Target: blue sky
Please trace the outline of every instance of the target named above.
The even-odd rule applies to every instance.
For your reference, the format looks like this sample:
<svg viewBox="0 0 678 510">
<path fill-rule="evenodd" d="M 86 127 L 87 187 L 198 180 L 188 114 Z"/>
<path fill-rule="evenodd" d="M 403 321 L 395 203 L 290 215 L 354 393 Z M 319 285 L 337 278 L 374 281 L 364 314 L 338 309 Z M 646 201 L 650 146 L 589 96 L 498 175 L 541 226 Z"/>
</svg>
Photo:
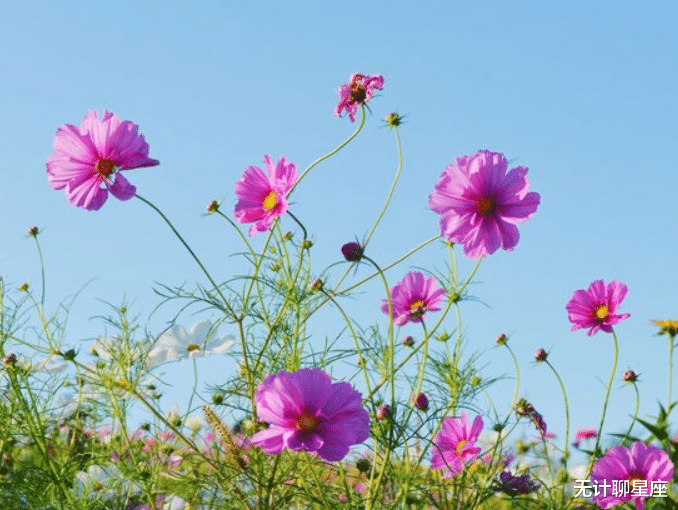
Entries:
<svg viewBox="0 0 678 510">
<path fill-rule="evenodd" d="M 170 309 L 147 318 L 158 302 L 152 289 L 156 281 L 171 285 L 203 280 L 201 274 L 160 219 L 136 199 L 125 204 L 111 198 L 98 213 L 70 207 L 63 193 L 51 190 L 44 171 L 55 131 L 63 122 L 79 125 L 87 111 L 108 109 L 139 125 L 161 166 L 128 172 L 139 193 L 166 212 L 217 277 L 227 278 L 239 268 L 229 254 L 241 248 L 238 239 L 221 221 L 203 215 L 205 203 L 218 198 L 227 212 L 235 205 L 233 186 L 247 166 L 260 164 L 264 154 L 285 155 L 302 168 L 345 138 L 355 126 L 332 115 L 339 87 L 354 71 L 385 76 L 384 91 L 370 103 L 372 113 L 359 139 L 336 157 L 316 168 L 295 194 L 292 209 L 315 237 L 314 258 L 318 268 L 339 260 L 339 246 L 366 233 L 379 209 L 397 164 L 394 137 L 379 120 L 394 109 L 408 118 L 402 129 L 405 168 L 391 208 L 370 245 L 372 258 L 385 263 L 438 231 L 437 217 L 425 204 L 441 172 L 455 157 L 486 149 L 505 153 L 513 163 L 528 166 L 531 185 L 543 198 L 536 216 L 521 227 L 521 240 L 514 252 L 500 252 L 484 261 L 471 291 L 486 304 L 465 302 L 463 309 L 468 352 L 482 351 L 488 377 L 511 373 L 510 359 L 492 345 L 496 335 L 504 330 L 521 361 L 524 394 L 558 435 L 564 431 L 560 392 L 551 374 L 531 361 L 537 347 L 546 347 L 569 389 L 573 428 L 597 425 L 611 363 L 612 339 L 603 333 L 589 339 L 582 331 L 571 333 L 564 306 L 574 291 L 599 278 L 626 282 L 630 292 L 621 309 L 632 317 L 617 328 L 620 341 L 619 367 L 608 414 L 608 432 L 625 429 L 636 397 L 621 382 L 621 372 L 630 367 L 641 374 L 642 413 L 656 413 L 656 400 L 665 401 L 667 341 L 653 336 L 652 318 L 678 318 L 676 209 L 675 120 L 678 116 L 675 22 L 677 8 L 671 3 L 591 2 L 366 2 L 342 5 L 319 2 L 6 2 L 0 20 L 0 170 L 6 182 L 0 200 L 0 272 L 7 282 L 40 284 L 37 255 L 25 232 L 32 224 L 40 227 L 48 277 L 47 297 L 52 308 L 94 278 L 75 302 L 69 324 L 69 341 L 75 346 L 103 332 L 104 301 L 118 303 L 125 298 L 151 331 L 161 331 L 171 317 Z M 444 267 L 444 250 L 434 245 L 388 275 L 393 284 L 412 266 Z M 378 306 L 382 296 L 371 286 L 358 316 L 366 323 L 386 324 Z M 513 388 L 509 380 L 490 392 L 500 410 L 509 404 Z M 167 380 L 190 379 L 190 363 L 172 368 Z M 211 372 L 233 368 L 208 362 Z M 188 326 L 198 318 L 185 315 L 182 322 Z M 402 334 L 419 332 L 410 325 Z"/>
</svg>

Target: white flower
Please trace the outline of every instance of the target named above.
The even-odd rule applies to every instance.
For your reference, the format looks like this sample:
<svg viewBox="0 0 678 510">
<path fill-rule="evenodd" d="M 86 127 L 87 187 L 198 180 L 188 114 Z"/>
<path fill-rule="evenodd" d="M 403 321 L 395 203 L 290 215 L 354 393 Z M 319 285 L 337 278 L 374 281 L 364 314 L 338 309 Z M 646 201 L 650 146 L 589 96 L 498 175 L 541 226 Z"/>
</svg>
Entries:
<svg viewBox="0 0 678 510">
<path fill-rule="evenodd" d="M 58 373 L 62 371 L 66 368 L 67 363 L 63 361 L 63 357 L 55 354 L 51 354 L 40 361 L 32 368 L 33 372 L 41 373 L 52 374 Z"/>
<path fill-rule="evenodd" d="M 189 333 L 180 325 L 174 325 L 164 332 L 160 336 L 155 342 L 148 356 L 148 366 L 154 366 L 161 363 L 206 355 L 223 353 L 233 346 L 234 338 L 230 335 L 225 335 L 218 338 L 213 335 L 216 329 L 212 320 L 203 320 L 193 325 Z"/>
<path fill-rule="evenodd" d="M 163 510 L 186 510 L 186 503 L 183 499 L 177 496 L 171 495 L 163 501 Z"/>
<path fill-rule="evenodd" d="M 141 489 L 137 486 L 124 479 L 124 476 L 116 466 L 108 466 L 90 465 L 87 472 L 80 471 L 76 475 L 77 486 L 74 491 L 80 496 L 86 496 L 103 500 L 109 500 L 121 496 L 129 497 L 128 496 L 141 493 Z"/>
</svg>

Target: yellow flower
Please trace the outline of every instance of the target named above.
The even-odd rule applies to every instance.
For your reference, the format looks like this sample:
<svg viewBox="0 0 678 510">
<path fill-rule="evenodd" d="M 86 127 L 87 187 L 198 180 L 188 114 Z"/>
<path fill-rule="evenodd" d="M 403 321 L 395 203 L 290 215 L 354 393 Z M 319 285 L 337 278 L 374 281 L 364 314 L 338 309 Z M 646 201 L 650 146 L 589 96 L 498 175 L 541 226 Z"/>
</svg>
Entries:
<svg viewBox="0 0 678 510">
<path fill-rule="evenodd" d="M 678 334 L 678 320 L 667 319 L 665 320 L 650 320 L 654 325 L 660 328 L 659 334 L 666 334 L 673 338 Z"/>
</svg>

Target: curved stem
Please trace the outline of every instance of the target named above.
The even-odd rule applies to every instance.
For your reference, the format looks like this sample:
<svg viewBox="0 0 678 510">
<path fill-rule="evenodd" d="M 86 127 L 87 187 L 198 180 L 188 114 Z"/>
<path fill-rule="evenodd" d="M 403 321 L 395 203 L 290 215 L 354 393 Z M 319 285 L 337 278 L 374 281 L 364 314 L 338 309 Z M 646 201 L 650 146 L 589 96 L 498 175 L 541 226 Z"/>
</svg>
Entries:
<svg viewBox="0 0 678 510">
<path fill-rule="evenodd" d="M 45 296 L 45 274 L 44 259 L 40 245 L 37 236 L 33 236 L 35 241 L 38 253 L 40 266 L 41 270 L 41 300 L 40 302 L 42 307 L 44 308 Z"/>
<path fill-rule="evenodd" d="M 567 472 L 567 465 L 569 454 L 569 444 L 570 422 L 570 417 L 568 399 L 564 384 L 561 378 L 558 373 L 553 366 L 548 360 L 544 360 L 556 377 L 560 386 L 564 401 L 566 420 L 566 428 L 564 446 L 564 468 Z"/>
<path fill-rule="evenodd" d="M 141 196 L 137 194 L 136 197 L 157 212 L 170 228 L 198 265 L 221 298 L 224 304 L 225 309 L 235 318 L 235 315 L 229 304 L 223 294 L 220 288 L 214 280 L 201 261 L 164 213 L 155 205 Z"/>
<path fill-rule="evenodd" d="M 614 377 L 616 372 L 618 360 L 618 342 L 615 331 L 612 329 L 612 334 L 614 346 L 613 363 L 612 369 L 607 387 L 601 418 L 595 445 L 594 452 L 589 469 L 589 475 L 596 457 L 597 456 L 604 423 L 612 385 L 613 385 Z"/>
<path fill-rule="evenodd" d="M 362 104 L 361 117 L 361 121 L 356 131 L 337 147 L 314 161 L 301 173 L 296 182 L 289 191 L 287 196 L 289 197 L 294 190 L 305 176 L 307 175 L 309 171 L 321 162 L 336 154 L 356 137 L 363 127 L 366 119 L 365 106 Z"/>
<path fill-rule="evenodd" d="M 506 419 L 504 423 L 508 423 L 509 417 L 513 412 L 518 401 L 518 396 L 520 385 L 520 370 L 517 358 L 508 344 L 507 343 L 502 344 L 507 348 L 512 358 L 516 374 L 516 380 L 513 399 L 511 405 L 509 409 L 509 414 Z"/>
<path fill-rule="evenodd" d="M 635 382 L 633 382 L 634 389 L 636 394 L 636 404 L 632 421 L 627 432 L 626 433 L 620 444 L 623 445 L 628 438 L 637 419 L 638 414 L 640 405 L 640 394 L 637 386 Z"/>
<path fill-rule="evenodd" d="M 402 171 L 403 166 L 402 145 L 397 127 L 394 127 L 396 137 L 398 153 L 398 167 L 383 207 L 380 213 L 364 241 L 363 248 L 365 248 L 385 213 L 390 203 L 398 181 Z"/>
</svg>

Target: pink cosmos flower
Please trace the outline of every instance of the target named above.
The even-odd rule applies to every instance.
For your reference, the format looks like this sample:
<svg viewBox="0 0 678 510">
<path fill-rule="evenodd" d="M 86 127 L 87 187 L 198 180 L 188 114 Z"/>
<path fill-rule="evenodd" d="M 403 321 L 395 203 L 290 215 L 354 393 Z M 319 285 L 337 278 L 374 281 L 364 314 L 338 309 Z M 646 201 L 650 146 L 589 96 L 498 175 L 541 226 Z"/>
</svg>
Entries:
<svg viewBox="0 0 678 510">
<path fill-rule="evenodd" d="M 255 393 L 255 404 L 259 418 L 269 424 L 269 428 L 258 432 L 250 439 L 253 445 L 261 446 L 267 454 L 278 454 L 284 449 L 314 451 L 322 458 L 328 461 L 339 461 L 347 455 L 350 446 L 365 441 L 370 435 L 369 414 L 362 406 L 362 395 L 345 382 L 333 383 L 327 373 L 317 368 L 303 368 L 294 373 L 283 371 L 267 376 Z"/>
<path fill-rule="evenodd" d="M 466 256 L 475 259 L 492 254 L 500 248 L 511 250 L 518 244 L 519 234 L 516 224 L 524 222 L 533 216 L 540 202 L 540 195 L 535 192 L 529 192 L 529 183 L 526 176 L 529 168 L 521 166 L 515 167 L 507 173 L 508 163 L 503 154 L 480 150 L 475 156 L 456 158 L 456 164 L 446 167 L 429 198 L 428 206 L 441 216 L 440 221 L 441 235 L 451 242 L 463 244 Z"/>
<path fill-rule="evenodd" d="M 593 496 L 593 502 L 603 509 L 609 509 L 623 502 L 634 501 L 637 510 L 642 510 L 644 506 L 644 500 L 653 494 L 656 485 L 663 484 L 670 484 L 673 474 L 673 464 L 666 453 L 653 445 L 646 445 L 642 440 L 633 444 L 630 450 L 623 446 L 612 447 L 607 453 L 594 464 L 591 474 L 591 483 L 598 486 L 598 494 Z"/>
<path fill-rule="evenodd" d="M 574 447 L 578 448 L 581 442 L 587 440 L 592 439 L 597 437 L 597 430 L 593 428 L 584 428 L 576 431 L 574 440 L 573 445 Z"/>
<path fill-rule="evenodd" d="M 613 325 L 617 324 L 630 317 L 629 313 L 618 315 L 616 313 L 617 309 L 627 294 L 627 286 L 615 279 L 606 286 L 604 280 L 596 280 L 590 284 L 588 290 L 581 289 L 574 292 L 572 298 L 566 305 L 569 320 L 573 323 L 572 331 L 582 328 L 590 328 L 587 334 L 591 336 L 601 330 L 610 334 Z"/>
<path fill-rule="evenodd" d="M 439 305 L 447 291 L 437 288 L 435 277 L 426 278 L 422 272 L 409 272 L 404 276 L 403 280 L 391 288 L 390 292 L 394 322 L 398 327 L 410 322 L 422 322 L 427 311 L 440 311 Z M 381 308 L 384 313 L 389 314 L 388 303 L 385 298 Z"/>
<path fill-rule="evenodd" d="M 275 166 L 269 154 L 263 157 L 267 168 L 267 176 L 259 167 L 251 166 L 246 169 L 242 177 L 235 185 L 235 192 L 239 200 L 235 207 L 235 219 L 241 223 L 256 223 L 249 229 L 249 235 L 253 236 L 258 232 L 263 232 L 270 228 L 274 220 L 285 213 L 288 209 L 287 194 L 294 185 L 297 178 L 297 168 L 295 164 L 287 161 L 283 155 Z"/>
<path fill-rule="evenodd" d="M 384 78 L 380 75 L 369 76 L 356 73 L 350 76 L 350 83 L 346 84 L 342 84 L 339 90 L 340 100 L 335 109 L 334 113 L 337 117 L 342 115 L 343 109 L 347 112 L 351 122 L 355 122 L 356 113 L 359 106 L 368 102 L 372 98 L 374 89 L 383 90 Z"/>
<path fill-rule="evenodd" d="M 46 163 L 49 183 L 56 190 L 65 189 L 68 200 L 73 205 L 90 210 L 99 210 L 107 199 L 109 190 L 119 200 L 128 200 L 136 195 L 136 190 L 119 171 L 159 165 L 159 161 L 148 157 L 149 147 L 142 134 L 138 134 L 138 126 L 129 121 L 121 121 L 117 115 L 104 110 L 103 117 L 100 121 L 95 111 L 89 111 L 79 128 L 69 124 L 64 124 L 57 130 L 54 140 L 55 153 L 48 157 Z"/>
<path fill-rule="evenodd" d="M 462 410 L 460 418 L 444 417 L 440 432 L 433 439 L 431 466 L 431 470 L 444 469 L 443 479 L 455 477 L 463 471 L 465 465 L 475 461 L 479 456 L 481 449 L 475 445 L 483 426 L 482 415 L 477 415 L 471 426 L 466 415 Z"/>
</svg>

